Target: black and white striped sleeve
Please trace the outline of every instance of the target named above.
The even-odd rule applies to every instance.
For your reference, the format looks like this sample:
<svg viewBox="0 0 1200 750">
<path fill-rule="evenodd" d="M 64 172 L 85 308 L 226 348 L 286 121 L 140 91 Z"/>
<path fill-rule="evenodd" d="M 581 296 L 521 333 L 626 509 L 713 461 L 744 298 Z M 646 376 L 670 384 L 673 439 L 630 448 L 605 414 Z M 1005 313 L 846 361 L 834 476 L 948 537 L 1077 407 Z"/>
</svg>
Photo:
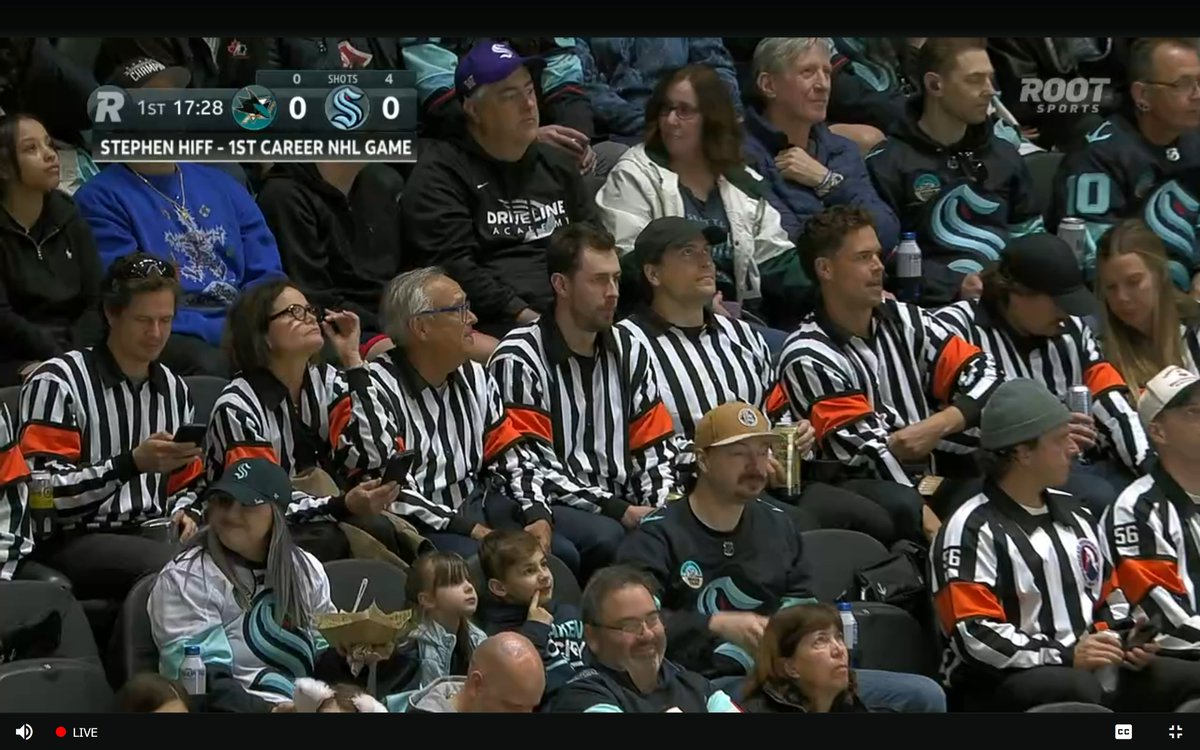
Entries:
<svg viewBox="0 0 1200 750">
<path fill-rule="evenodd" d="M 21 559 L 29 555 L 33 548 L 33 535 L 28 508 L 28 484 L 29 470 L 17 439 L 17 433 L 7 406 L 0 403 L 0 581 L 11 580 Z"/>
</svg>

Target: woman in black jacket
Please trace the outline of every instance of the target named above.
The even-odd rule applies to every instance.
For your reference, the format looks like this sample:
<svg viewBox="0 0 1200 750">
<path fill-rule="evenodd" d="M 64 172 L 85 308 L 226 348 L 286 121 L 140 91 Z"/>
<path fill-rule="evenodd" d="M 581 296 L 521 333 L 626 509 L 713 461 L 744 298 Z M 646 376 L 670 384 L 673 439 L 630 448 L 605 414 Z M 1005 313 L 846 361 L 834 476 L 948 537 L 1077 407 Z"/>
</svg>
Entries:
<svg viewBox="0 0 1200 750">
<path fill-rule="evenodd" d="M 812 713 L 868 711 L 856 695 L 856 681 L 849 663 L 849 650 L 845 644 L 839 612 L 829 604 L 803 604 L 782 609 L 772 617 L 763 634 L 755 661 L 755 670 L 748 679 L 742 707 L 749 713 L 807 712 Z"/>
<path fill-rule="evenodd" d="M 71 198 L 57 190 L 60 178 L 59 159 L 49 134 L 38 119 L 18 114 L 0 118 L 0 255 L 0 385 L 16 385 L 39 363 L 69 350 L 94 343 L 100 332 L 98 312 L 100 263 L 91 232 Z"/>
</svg>

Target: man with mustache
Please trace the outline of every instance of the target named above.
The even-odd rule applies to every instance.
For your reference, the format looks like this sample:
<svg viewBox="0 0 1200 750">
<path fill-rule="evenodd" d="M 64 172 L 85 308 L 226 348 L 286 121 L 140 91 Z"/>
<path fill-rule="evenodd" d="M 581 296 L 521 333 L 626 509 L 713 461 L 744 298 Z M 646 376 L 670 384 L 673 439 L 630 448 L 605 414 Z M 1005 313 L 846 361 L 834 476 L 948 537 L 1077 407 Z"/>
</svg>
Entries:
<svg viewBox="0 0 1200 750">
<path fill-rule="evenodd" d="M 772 469 L 773 448 L 780 444 L 764 414 L 748 403 L 733 401 L 709 411 L 697 426 L 694 438 L 698 475 L 687 496 L 651 514 L 626 538 L 618 553 L 617 561 L 648 573 L 657 583 L 667 641 L 667 654 L 673 662 L 711 678 L 741 678 L 751 668 L 769 616 L 781 608 L 817 601 L 808 588 L 808 574 L 800 537 L 787 513 L 760 499 Z M 945 711 L 945 698 L 937 684 L 921 676 L 858 669 L 859 695 L 870 708 L 881 710 Z"/>
<path fill-rule="evenodd" d="M 551 238 L 545 260 L 556 299 L 553 309 L 534 322 L 514 329 L 500 343 L 487 366 L 498 385 L 506 408 L 523 437 L 550 449 L 544 452 L 562 466 L 553 469 L 560 479 L 519 495 L 526 525 L 543 520 L 574 544 L 580 556 L 582 580 L 611 561 L 626 531 L 664 502 L 674 485 L 674 430 L 671 416 L 663 402 L 649 353 L 628 331 L 613 327 L 621 272 L 615 241 L 608 232 L 583 222 L 560 228 Z"/>
<path fill-rule="evenodd" d="M 552 712 L 617 713 L 741 713 L 728 695 L 698 673 L 687 670 L 664 658 L 667 638 L 652 579 L 634 568 L 617 565 L 602 569 L 590 580 L 583 593 L 581 605 L 587 649 L 584 656 L 586 666 L 554 696 L 548 709 Z"/>
</svg>

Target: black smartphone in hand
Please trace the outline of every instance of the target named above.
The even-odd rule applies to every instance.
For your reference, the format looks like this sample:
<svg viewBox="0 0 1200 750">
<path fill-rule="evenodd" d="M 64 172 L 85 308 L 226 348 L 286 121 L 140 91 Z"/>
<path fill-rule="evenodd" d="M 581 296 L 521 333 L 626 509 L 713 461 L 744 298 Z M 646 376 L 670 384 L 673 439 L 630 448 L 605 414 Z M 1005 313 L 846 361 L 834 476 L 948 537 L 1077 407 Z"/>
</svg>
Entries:
<svg viewBox="0 0 1200 750">
<path fill-rule="evenodd" d="M 1125 650 L 1131 650 L 1137 648 L 1143 647 L 1154 641 L 1161 632 L 1160 626 L 1154 620 L 1150 620 L 1143 623 L 1139 626 L 1135 626 L 1126 636 L 1124 646 Z"/>
<path fill-rule="evenodd" d="M 173 442 L 178 443 L 189 443 L 197 445 L 203 445 L 204 440 L 207 428 L 205 424 L 189 424 L 181 427 L 177 430 L 173 437 Z"/>
<path fill-rule="evenodd" d="M 394 482 L 401 486 L 405 485 L 410 474 L 417 457 L 416 451 L 410 450 L 394 454 L 387 462 L 383 476 L 383 483 Z"/>
</svg>

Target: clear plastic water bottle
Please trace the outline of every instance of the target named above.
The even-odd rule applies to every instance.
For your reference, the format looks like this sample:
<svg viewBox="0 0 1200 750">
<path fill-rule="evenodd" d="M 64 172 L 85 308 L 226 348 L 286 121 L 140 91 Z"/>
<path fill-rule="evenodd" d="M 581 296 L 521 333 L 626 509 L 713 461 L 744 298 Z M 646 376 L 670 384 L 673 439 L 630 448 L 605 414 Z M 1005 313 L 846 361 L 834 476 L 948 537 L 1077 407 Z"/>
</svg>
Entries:
<svg viewBox="0 0 1200 750">
<path fill-rule="evenodd" d="M 1104 694 L 1108 695 L 1115 694 L 1117 690 L 1120 672 L 1120 665 L 1114 664 L 1107 664 L 1094 672 Z M 1111 633 L 1111 637 L 1120 638 L 1116 634 L 1109 631 L 1107 623 L 1100 621 L 1097 625 L 1097 634 Z"/>
<path fill-rule="evenodd" d="M 185 689 L 189 695 L 205 695 L 207 688 L 206 668 L 201 657 L 201 651 L 199 646 L 186 646 L 184 652 L 184 659 L 181 666 L 180 679 Z"/>
<path fill-rule="evenodd" d="M 923 285 L 922 268 L 922 254 L 914 232 L 903 232 L 900 243 L 895 252 L 895 293 L 898 300 L 907 303 L 916 304 L 920 299 Z"/>
<path fill-rule="evenodd" d="M 849 653 L 851 667 L 856 667 L 858 658 L 858 635 L 857 622 L 852 610 L 851 603 L 847 602 L 838 602 L 838 608 L 842 626 L 844 643 Z"/>
</svg>

